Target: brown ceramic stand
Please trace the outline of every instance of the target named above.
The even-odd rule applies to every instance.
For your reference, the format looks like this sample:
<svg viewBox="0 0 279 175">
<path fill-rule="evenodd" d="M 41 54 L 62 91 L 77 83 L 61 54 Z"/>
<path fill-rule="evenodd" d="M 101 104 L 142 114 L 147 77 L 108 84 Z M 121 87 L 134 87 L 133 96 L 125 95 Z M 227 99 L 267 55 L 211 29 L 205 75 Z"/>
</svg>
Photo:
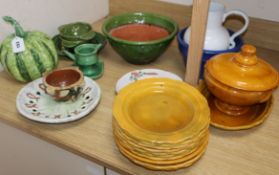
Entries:
<svg viewBox="0 0 279 175">
<path fill-rule="evenodd" d="M 205 66 L 205 80 L 207 87 L 211 94 L 208 98 L 209 105 L 211 109 L 211 124 L 219 128 L 230 130 L 248 129 L 262 123 L 269 113 L 272 105 L 272 92 L 277 88 L 279 81 L 279 76 L 277 71 L 269 64 L 257 57 L 255 47 L 251 45 L 244 45 L 241 49 L 241 53 L 229 53 L 217 55 L 208 61 Z"/>
<path fill-rule="evenodd" d="M 240 116 L 251 113 L 252 110 L 254 110 L 250 107 L 252 106 L 242 106 L 232 105 L 220 100 L 215 98 L 213 102 L 214 102 L 214 104 L 218 110 L 228 115 L 235 116 Z"/>
<path fill-rule="evenodd" d="M 223 108 L 223 105 L 220 110 L 220 106 L 216 105 L 218 100 L 211 95 L 208 97 L 208 101 L 211 111 L 211 125 L 218 128 L 228 130 L 235 130 L 248 129 L 256 126 L 264 122 L 267 117 L 272 109 L 273 103 L 273 97 L 270 98 L 267 102 L 254 105 L 247 107 L 229 105 L 229 111 L 228 108 Z"/>
</svg>

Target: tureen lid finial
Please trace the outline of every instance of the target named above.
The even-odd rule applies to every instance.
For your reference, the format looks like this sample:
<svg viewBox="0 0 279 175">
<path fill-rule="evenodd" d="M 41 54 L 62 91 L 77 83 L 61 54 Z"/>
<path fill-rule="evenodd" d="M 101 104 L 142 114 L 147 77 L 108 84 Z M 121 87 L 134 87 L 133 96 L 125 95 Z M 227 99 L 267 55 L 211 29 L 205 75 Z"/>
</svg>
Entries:
<svg viewBox="0 0 279 175">
<path fill-rule="evenodd" d="M 245 45 L 241 48 L 241 52 L 235 55 L 235 59 L 237 62 L 238 63 L 243 66 L 251 66 L 257 64 L 258 60 L 256 53 L 256 47 L 255 47 L 252 45 L 247 44 Z"/>
</svg>

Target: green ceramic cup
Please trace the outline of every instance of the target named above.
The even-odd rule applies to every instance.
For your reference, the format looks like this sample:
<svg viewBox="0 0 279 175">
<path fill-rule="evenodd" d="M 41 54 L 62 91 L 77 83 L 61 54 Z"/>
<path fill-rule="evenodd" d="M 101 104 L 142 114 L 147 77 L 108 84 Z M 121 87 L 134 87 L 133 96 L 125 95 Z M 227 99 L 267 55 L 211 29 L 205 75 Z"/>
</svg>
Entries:
<svg viewBox="0 0 279 175">
<path fill-rule="evenodd" d="M 149 13 L 144 13 L 138 12 L 140 13 L 127 13 L 112 17 L 107 19 L 102 26 L 102 30 L 105 36 L 107 37 L 110 44 L 117 53 L 121 56 L 127 61 L 133 64 L 146 64 L 151 62 L 157 59 L 168 47 L 178 31 L 178 27 L 177 23 L 173 20 L 167 17 L 161 15 Z M 110 31 L 115 28 L 127 24 L 131 24 L 133 23 L 140 23 L 149 24 L 157 26 L 162 27 L 168 31 L 169 35 L 166 37 L 161 39 L 149 41 L 140 42 L 134 41 L 129 41 L 121 39 L 114 37 L 110 34 Z"/>
<path fill-rule="evenodd" d="M 75 54 L 72 54 L 72 53 L 65 50 L 64 49 L 64 53 L 70 57 L 77 65 L 78 66 L 84 66 L 93 65 L 97 63 L 98 62 L 97 51 L 103 46 L 100 44 L 84 44 L 77 46 L 74 50 Z"/>
<path fill-rule="evenodd" d="M 94 79 L 100 78 L 102 76 L 104 68 L 104 66 L 103 62 L 99 60 L 97 54 L 98 50 L 102 47 L 102 44 L 94 44 L 90 43 L 88 44 L 83 44 L 76 47 L 75 48 L 74 50 L 75 54 L 72 53 L 66 50 L 63 50 L 66 55 L 74 61 L 76 66 L 78 66 L 81 71 L 82 71 L 84 75 L 90 77 Z"/>
</svg>

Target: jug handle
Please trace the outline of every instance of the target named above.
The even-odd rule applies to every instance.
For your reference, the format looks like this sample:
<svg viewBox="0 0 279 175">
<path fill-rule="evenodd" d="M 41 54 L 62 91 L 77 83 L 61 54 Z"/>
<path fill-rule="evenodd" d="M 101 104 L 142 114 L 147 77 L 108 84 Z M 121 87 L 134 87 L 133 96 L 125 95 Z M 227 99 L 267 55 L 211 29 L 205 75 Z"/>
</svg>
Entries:
<svg viewBox="0 0 279 175">
<path fill-rule="evenodd" d="M 239 30 L 233 34 L 230 38 L 230 44 L 229 49 L 231 49 L 235 47 L 235 43 L 234 39 L 238 36 L 242 34 L 248 27 L 250 20 L 249 22 L 249 18 L 248 15 L 243 12 L 244 11 L 236 10 L 231 10 L 227 12 L 223 15 L 223 19 L 222 21 L 224 22 L 228 16 L 233 15 L 235 15 L 242 16 L 244 20 L 244 26 Z"/>
<path fill-rule="evenodd" d="M 76 61 L 75 55 L 68 51 L 64 49 L 63 50 L 63 54 L 64 52 L 66 56 L 67 55 L 71 60 Z"/>
<path fill-rule="evenodd" d="M 98 43 L 96 47 L 98 48 L 96 50 L 98 51 L 102 46 L 103 45 L 99 43 L 99 45 Z"/>
</svg>

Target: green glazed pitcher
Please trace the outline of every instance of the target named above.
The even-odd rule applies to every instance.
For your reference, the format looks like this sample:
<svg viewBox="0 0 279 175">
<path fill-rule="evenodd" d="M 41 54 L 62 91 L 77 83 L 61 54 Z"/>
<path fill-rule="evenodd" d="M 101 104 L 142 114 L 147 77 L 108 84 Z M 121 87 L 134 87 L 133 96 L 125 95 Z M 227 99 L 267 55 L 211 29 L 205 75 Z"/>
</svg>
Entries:
<svg viewBox="0 0 279 175">
<path fill-rule="evenodd" d="M 74 50 L 74 54 L 66 50 L 63 50 L 64 53 L 71 59 L 75 62 L 76 66 L 78 66 L 81 71 L 82 71 L 84 75 L 92 78 L 95 79 L 99 78 L 103 73 L 103 62 L 101 62 L 98 58 L 97 54 L 98 50 L 103 46 L 100 44 L 84 44 L 77 46 Z"/>
</svg>

